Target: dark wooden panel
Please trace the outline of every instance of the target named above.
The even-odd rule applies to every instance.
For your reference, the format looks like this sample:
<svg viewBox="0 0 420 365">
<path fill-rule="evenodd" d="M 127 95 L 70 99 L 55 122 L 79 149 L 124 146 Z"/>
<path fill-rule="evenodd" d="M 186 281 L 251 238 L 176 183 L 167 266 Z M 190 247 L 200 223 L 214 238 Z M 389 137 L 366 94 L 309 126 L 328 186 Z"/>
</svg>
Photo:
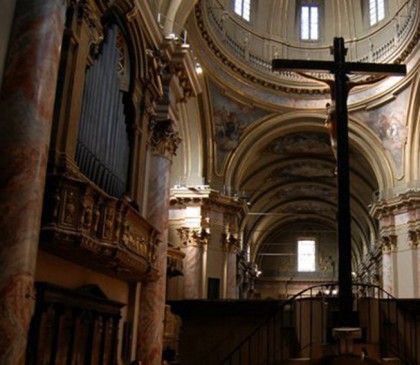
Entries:
<svg viewBox="0 0 420 365">
<path fill-rule="evenodd" d="M 35 313 L 32 320 L 27 352 L 27 365 L 79 365 L 83 364 L 88 365 L 117 364 L 116 348 L 118 335 L 118 325 L 120 318 L 120 311 L 123 304 L 108 300 L 97 287 L 93 286 L 86 290 L 71 290 L 44 283 L 36 283 L 37 292 Z"/>
</svg>

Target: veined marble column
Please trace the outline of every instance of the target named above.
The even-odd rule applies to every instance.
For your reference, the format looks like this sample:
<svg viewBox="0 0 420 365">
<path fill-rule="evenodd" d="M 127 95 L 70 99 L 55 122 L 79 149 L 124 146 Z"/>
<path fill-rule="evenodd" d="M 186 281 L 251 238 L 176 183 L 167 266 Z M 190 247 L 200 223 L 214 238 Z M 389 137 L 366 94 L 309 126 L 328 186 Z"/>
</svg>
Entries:
<svg viewBox="0 0 420 365">
<path fill-rule="evenodd" d="M 393 283 L 393 269 L 392 264 L 391 253 L 388 251 L 383 251 L 382 263 L 382 267 L 383 273 L 382 272 L 383 280 L 383 286 L 384 290 L 391 294 L 395 294 L 393 292 L 394 281 Z"/>
<path fill-rule="evenodd" d="M 239 243 L 237 238 L 232 235 L 228 233 L 223 235 L 223 243 L 225 251 L 225 265 L 224 276 L 225 274 L 224 283 L 225 286 L 224 293 L 225 298 L 230 299 L 237 299 L 236 284 L 237 267 L 236 262 L 236 254 L 239 248 Z"/>
<path fill-rule="evenodd" d="M 208 243 L 209 235 L 206 231 L 198 229 L 182 228 L 180 232 L 182 242 L 186 246 L 184 250 L 186 256 L 185 257 L 183 262 L 184 270 L 184 299 L 194 299 L 205 298 L 203 278 L 205 278 L 205 262 L 204 264 L 206 248 Z"/>
<path fill-rule="evenodd" d="M 383 288 L 389 293 L 393 295 L 397 295 L 397 286 L 396 259 L 396 236 L 384 236 L 382 239 L 382 258 L 383 280 Z"/>
<path fill-rule="evenodd" d="M 139 355 L 143 364 L 152 365 L 161 365 L 162 358 L 164 325 L 166 277 L 167 263 L 168 233 L 169 203 L 171 159 L 180 140 L 174 132 L 159 130 L 153 141 L 155 150 L 150 159 L 149 184 L 147 207 L 147 219 L 160 233 L 159 237 L 160 242 L 156 251 L 156 264 L 159 272 L 156 280 L 150 281 L 143 285 L 141 293 L 140 306 L 139 347 Z"/>
<path fill-rule="evenodd" d="M 196 245 L 188 245 L 184 251 L 186 255 L 184 259 L 184 299 L 197 299 L 201 298 L 202 257 L 203 248 Z"/>
<path fill-rule="evenodd" d="M 33 285 L 36 262 L 45 179 L 58 70 L 66 10 L 66 0 L 17 0 L 16 8 L 4 78 L 0 98 L 0 174 L 0 266 L 0 364 L 25 364 L 25 352 L 29 325 L 34 305 L 34 292 Z"/>
<path fill-rule="evenodd" d="M 237 299 L 236 282 L 237 269 L 236 268 L 236 251 L 229 250 L 231 251 L 227 251 L 227 279 L 226 298 L 229 299 Z"/>
</svg>

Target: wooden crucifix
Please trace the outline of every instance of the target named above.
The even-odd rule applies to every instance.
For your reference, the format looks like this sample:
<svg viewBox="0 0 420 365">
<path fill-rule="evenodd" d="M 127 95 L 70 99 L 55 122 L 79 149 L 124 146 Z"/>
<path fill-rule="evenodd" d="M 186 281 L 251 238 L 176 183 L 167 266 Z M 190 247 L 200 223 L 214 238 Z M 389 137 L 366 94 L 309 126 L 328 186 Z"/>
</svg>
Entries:
<svg viewBox="0 0 420 365">
<path fill-rule="evenodd" d="M 345 62 L 345 56 L 347 50 L 344 45 L 344 39 L 335 37 L 333 47 L 334 61 L 287 60 L 277 59 L 272 61 L 272 71 L 281 71 L 286 70 L 298 72 L 328 71 L 334 75 L 334 81 L 325 82 L 330 86 L 333 111 L 329 116 L 333 120 L 337 143 L 337 169 L 338 203 L 337 217 L 338 227 L 338 243 L 339 261 L 338 265 L 339 293 L 339 308 L 340 312 L 339 319 L 339 326 L 355 326 L 352 322 L 352 278 L 351 255 L 351 224 L 350 201 L 349 166 L 348 125 L 347 99 L 350 86 L 347 74 L 356 73 L 389 76 L 402 76 L 406 74 L 406 65 Z"/>
</svg>

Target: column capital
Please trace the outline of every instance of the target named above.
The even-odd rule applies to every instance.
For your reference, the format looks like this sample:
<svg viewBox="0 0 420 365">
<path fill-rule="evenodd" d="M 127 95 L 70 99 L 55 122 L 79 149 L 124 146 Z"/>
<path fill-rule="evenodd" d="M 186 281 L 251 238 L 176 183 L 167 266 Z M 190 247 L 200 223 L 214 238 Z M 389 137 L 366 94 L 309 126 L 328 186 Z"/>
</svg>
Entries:
<svg viewBox="0 0 420 365">
<path fill-rule="evenodd" d="M 419 247 L 420 241 L 420 230 L 409 230 L 408 233 L 408 244 L 410 248 L 415 249 Z"/>
<path fill-rule="evenodd" d="M 185 247 L 190 246 L 204 247 L 208 244 L 210 237 L 210 229 L 198 228 L 182 227 L 177 229 L 180 238 L 182 243 Z"/>
<path fill-rule="evenodd" d="M 223 246 L 227 252 L 235 253 L 239 252 L 240 248 L 239 246 L 240 240 L 233 234 L 229 232 L 225 233 L 222 233 L 222 240 Z"/>
<path fill-rule="evenodd" d="M 383 253 L 387 253 L 396 252 L 398 247 L 397 242 L 397 236 L 395 235 L 390 235 L 386 236 L 383 236 L 381 239 L 381 243 L 382 251 Z"/>
<path fill-rule="evenodd" d="M 176 153 L 176 151 L 182 139 L 179 137 L 179 133 L 174 129 L 173 123 L 170 119 L 160 120 L 152 120 L 149 126 L 151 132 L 150 135 L 150 141 L 152 148 L 153 153 L 161 156 L 171 160 Z"/>
</svg>

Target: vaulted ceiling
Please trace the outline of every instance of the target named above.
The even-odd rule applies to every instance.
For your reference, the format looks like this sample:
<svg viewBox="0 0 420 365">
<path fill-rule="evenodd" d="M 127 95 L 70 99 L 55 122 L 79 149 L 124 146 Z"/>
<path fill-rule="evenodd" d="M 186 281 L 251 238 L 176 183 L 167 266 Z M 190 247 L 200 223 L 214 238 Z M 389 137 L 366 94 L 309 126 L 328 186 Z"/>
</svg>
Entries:
<svg viewBox="0 0 420 365">
<path fill-rule="evenodd" d="M 417 46 L 419 17 L 417 1 L 390 1 L 386 19 L 378 27 L 369 27 L 363 15 L 366 11 L 359 1 L 324 1 L 323 13 L 328 22 L 321 28 L 322 36 L 319 42 L 305 43 L 299 40 L 296 24 L 296 1 L 252 1 L 250 22 L 244 21 L 232 11 L 230 0 L 198 1 L 187 22 L 188 38 L 203 70 L 206 87 L 203 97 L 211 106 L 208 117 L 209 156 L 214 166 L 207 171 L 208 179 L 213 186 L 224 186 L 227 193 L 248 201 L 249 213 L 243 222 L 244 240 L 250 244 L 252 257 L 257 260 L 258 253 L 270 251 L 269 243 L 279 241 L 288 232 L 297 232 L 301 235 L 325 232 L 335 237 L 337 229 L 337 185 L 334 173 L 336 163 L 330 146 L 330 137 L 324 124 L 326 117 L 326 105 L 330 100 L 329 89 L 323 84 L 289 72 L 272 73 L 271 62 L 272 58 L 331 59 L 330 46 L 335 35 L 345 37 L 349 60 L 357 61 L 413 63 L 413 50 Z M 373 113 L 374 106 L 384 104 L 385 95 L 392 93 L 408 106 L 410 90 L 406 90 L 398 78 L 389 78 L 370 86 L 362 86 L 349 96 L 349 120 L 351 200 L 352 252 L 354 265 L 360 264 L 362 256 L 369 251 L 377 236 L 377 226 L 370 214 L 370 207 L 379 191 L 384 191 L 399 177 L 401 166 L 401 141 L 404 129 L 395 112 L 386 108 Z M 365 82 L 366 76 L 350 75 L 351 80 Z M 391 134 L 396 122 L 399 135 L 396 140 Z M 319 79 L 330 79 L 328 74 L 314 73 Z M 381 127 L 377 125 L 381 117 Z"/>
</svg>

